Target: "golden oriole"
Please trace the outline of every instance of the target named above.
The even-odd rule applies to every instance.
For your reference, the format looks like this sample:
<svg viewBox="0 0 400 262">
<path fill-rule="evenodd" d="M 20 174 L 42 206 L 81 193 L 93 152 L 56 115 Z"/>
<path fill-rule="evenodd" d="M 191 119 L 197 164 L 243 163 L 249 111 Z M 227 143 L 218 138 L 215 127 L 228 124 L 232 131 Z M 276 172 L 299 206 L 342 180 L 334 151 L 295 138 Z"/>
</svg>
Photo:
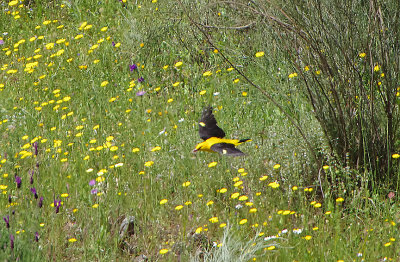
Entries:
<svg viewBox="0 0 400 262">
<path fill-rule="evenodd" d="M 239 140 L 231 139 L 225 139 L 225 133 L 219 126 L 218 128 L 217 122 L 212 112 L 212 107 L 208 107 L 204 108 L 201 118 L 199 122 L 199 132 L 200 138 L 204 140 L 203 142 L 199 143 L 196 147 L 192 152 L 202 151 L 213 152 L 217 152 L 224 155 L 237 156 L 241 156 L 245 155 L 244 153 L 235 147 L 236 146 L 248 141 L 251 141 L 251 139 L 243 139 Z"/>
</svg>

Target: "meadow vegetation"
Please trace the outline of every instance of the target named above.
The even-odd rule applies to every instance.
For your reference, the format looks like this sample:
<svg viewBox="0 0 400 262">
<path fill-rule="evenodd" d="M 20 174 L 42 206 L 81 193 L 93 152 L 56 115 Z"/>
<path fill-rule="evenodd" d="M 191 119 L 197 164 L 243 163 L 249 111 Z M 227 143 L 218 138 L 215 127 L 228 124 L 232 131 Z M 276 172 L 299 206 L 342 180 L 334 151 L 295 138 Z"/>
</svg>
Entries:
<svg viewBox="0 0 400 262">
<path fill-rule="evenodd" d="M 398 176 L 399 157 L 398 138 L 399 71 L 398 44 L 400 10 L 394 0 L 384 5 L 377 1 L 354 0 L 341 7 L 338 1 L 294 1 L 290 4 L 277 1 L 182 1 L 160 0 L 145 1 L 91 0 L 63 1 L 13 1 L 0 1 L 0 192 L 0 260 L 7 261 L 126 261 L 394 261 L 400 254 L 398 242 L 399 229 Z M 216 119 L 229 138 L 253 138 L 239 147 L 248 156 L 232 158 L 210 153 L 190 153 L 199 141 L 198 123 L 203 107 L 212 105 Z"/>
</svg>

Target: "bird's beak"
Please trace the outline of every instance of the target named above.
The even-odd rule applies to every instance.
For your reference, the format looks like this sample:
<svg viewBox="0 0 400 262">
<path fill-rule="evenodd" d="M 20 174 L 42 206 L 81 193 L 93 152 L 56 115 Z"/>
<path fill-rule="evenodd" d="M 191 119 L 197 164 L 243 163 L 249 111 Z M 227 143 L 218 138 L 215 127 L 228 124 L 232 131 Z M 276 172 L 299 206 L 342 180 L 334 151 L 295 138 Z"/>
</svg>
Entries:
<svg viewBox="0 0 400 262">
<path fill-rule="evenodd" d="M 196 153 L 198 150 L 197 149 L 193 149 L 192 152 L 192 153 Z"/>
</svg>

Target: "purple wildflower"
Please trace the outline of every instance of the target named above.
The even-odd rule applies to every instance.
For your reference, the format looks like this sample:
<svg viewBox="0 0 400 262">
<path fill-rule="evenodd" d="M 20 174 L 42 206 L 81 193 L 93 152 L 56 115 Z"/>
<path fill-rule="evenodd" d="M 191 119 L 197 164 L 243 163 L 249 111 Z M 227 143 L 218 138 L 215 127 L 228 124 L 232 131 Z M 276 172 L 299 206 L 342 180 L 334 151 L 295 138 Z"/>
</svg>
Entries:
<svg viewBox="0 0 400 262">
<path fill-rule="evenodd" d="M 116 42 L 112 41 L 112 46 L 115 47 L 115 43 Z"/>
<path fill-rule="evenodd" d="M 94 179 L 92 180 L 90 180 L 89 183 L 90 186 L 94 186 L 96 182 Z"/>
<path fill-rule="evenodd" d="M 91 192 L 91 194 L 97 194 L 98 190 L 96 189 L 92 189 Z"/>
<path fill-rule="evenodd" d="M 142 90 L 138 92 L 137 91 L 136 96 L 143 96 L 146 92 Z"/>
<path fill-rule="evenodd" d="M 21 177 L 20 177 L 16 175 L 15 176 L 15 180 L 17 184 L 17 188 L 20 188 L 22 183 L 22 181 Z"/>
<path fill-rule="evenodd" d="M 388 197 L 390 200 L 395 197 L 395 193 L 393 192 L 389 192 L 388 195 Z"/>
<path fill-rule="evenodd" d="M 13 251 L 14 247 L 14 237 L 11 233 L 10 235 L 10 247 Z"/>
<path fill-rule="evenodd" d="M 141 77 L 139 78 L 138 79 L 139 84 L 140 83 L 144 81 L 144 79 L 145 78 Z"/>
<path fill-rule="evenodd" d="M 37 141 L 33 143 L 33 145 L 35 152 L 36 157 L 38 154 L 38 142 Z"/>
<path fill-rule="evenodd" d="M 34 182 L 33 176 L 34 174 L 34 170 L 31 171 L 30 182 L 31 186 Z"/>
<path fill-rule="evenodd" d="M 8 214 L 6 219 L 6 217 L 3 217 L 3 221 L 4 220 L 6 224 L 6 228 L 10 228 L 10 223 L 9 225 L 10 218 L 9 220 L 9 216 Z"/>
<path fill-rule="evenodd" d="M 39 240 L 39 233 L 37 232 L 35 232 L 35 238 L 34 238 L 37 243 Z"/>
<path fill-rule="evenodd" d="M 11 205 L 12 201 L 12 198 L 10 194 L 8 197 L 8 201 Z"/>
<path fill-rule="evenodd" d="M 135 64 L 133 64 L 129 66 L 131 72 L 137 69 L 137 65 Z"/>
<path fill-rule="evenodd" d="M 40 197 L 38 205 L 38 206 L 40 209 L 43 205 L 43 197 Z"/>
<path fill-rule="evenodd" d="M 59 213 L 59 209 L 61 205 L 61 200 L 54 200 L 54 207 L 56 208 L 55 212 L 56 214 Z"/>
<path fill-rule="evenodd" d="M 31 191 L 34 195 L 35 199 L 39 199 L 38 198 L 37 192 L 35 188 L 31 188 Z"/>
<path fill-rule="evenodd" d="M 4 44 L 4 40 L 0 39 L 0 45 L 3 45 Z"/>
</svg>

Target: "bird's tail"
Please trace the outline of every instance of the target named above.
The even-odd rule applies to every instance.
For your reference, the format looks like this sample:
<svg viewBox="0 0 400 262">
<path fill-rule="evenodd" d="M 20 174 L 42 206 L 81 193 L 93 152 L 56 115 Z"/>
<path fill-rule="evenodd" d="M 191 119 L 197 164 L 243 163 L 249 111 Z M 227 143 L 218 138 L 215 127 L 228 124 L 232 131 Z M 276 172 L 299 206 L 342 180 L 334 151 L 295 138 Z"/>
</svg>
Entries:
<svg viewBox="0 0 400 262">
<path fill-rule="evenodd" d="M 239 144 L 253 140 L 249 138 L 245 139 L 243 139 L 239 140 L 239 141 L 238 145 Z"/>
</svg>

